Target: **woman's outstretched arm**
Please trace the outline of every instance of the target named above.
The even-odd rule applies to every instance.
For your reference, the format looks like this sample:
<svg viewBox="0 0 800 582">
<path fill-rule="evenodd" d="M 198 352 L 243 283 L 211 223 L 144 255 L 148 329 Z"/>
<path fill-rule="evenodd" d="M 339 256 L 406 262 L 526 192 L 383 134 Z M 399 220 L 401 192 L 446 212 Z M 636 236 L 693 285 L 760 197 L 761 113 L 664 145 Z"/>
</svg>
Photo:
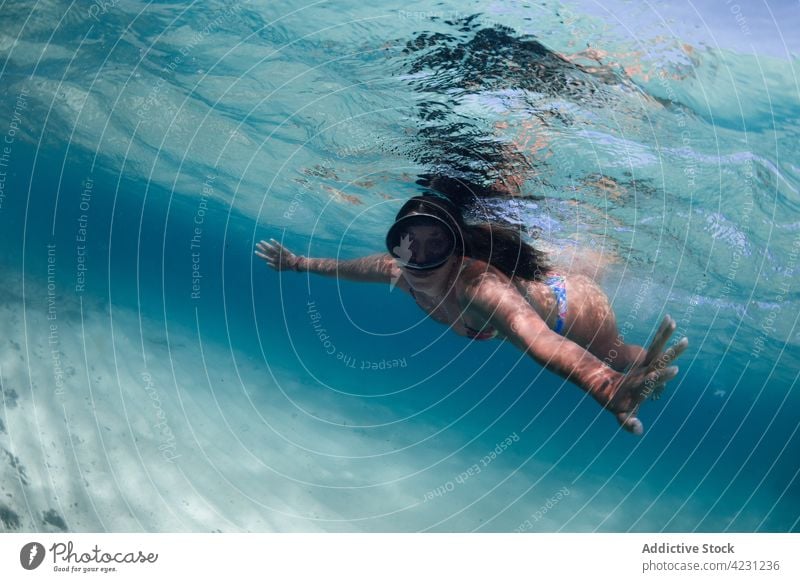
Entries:
<svg viewBox="0 0 800 582">
<path fill-rule="evenodd" d="M 272 268 L 280 271 L 287 270 L 307 272 L 361 282 L 389 283 L 398 279 L 400 273 L 395 261 L 387 252 L 350 260 L 343 260 L 323 258 L 312 258 L 296 255 L 273 239 L 268 242 L 262 240 L 257 245 L 256 255 L 263 259 Z"/>
<path fill-rule="evenodd" d="M 468 284 L 464 291 L 465 308 L 497 329 L 510 341 L 538 363 L 574 383 L 587 392 L 602 406 L 612 412 L 623 427 L 634 434 L 642 434 L 643 427 L 637 416 L 639 405 L 678 373 L 678 368 L 669 364 L 684 351 L 688 344 L 686 339 L 665 351 L 666 343 L 676 327 L 674 321 L 666 316 L 649 349 L 643 365 L 623 374 L 612 369 L 582 347 L 552 331 L 510 282 L 492 273 L 484 273 Z"/>
</svg>

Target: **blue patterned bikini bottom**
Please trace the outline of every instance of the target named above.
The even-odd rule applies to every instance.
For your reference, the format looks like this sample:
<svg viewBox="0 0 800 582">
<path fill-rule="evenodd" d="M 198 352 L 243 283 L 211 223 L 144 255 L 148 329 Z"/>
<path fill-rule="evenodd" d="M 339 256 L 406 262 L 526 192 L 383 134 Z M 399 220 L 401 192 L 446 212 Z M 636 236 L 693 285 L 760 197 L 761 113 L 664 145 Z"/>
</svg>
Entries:
<svg viewBox="0 0 800 582">
<path fill-rule="evenodd" d="M 557 333 L 561 334 L 564 326 L 567 313 L 567 299 L 565 281 L 564 275 L 554 275 L 547 278 L 545 282 L 553 291 L 557 303 L 558 311 L 558 316 L 554 331 Z"/>
</svg>

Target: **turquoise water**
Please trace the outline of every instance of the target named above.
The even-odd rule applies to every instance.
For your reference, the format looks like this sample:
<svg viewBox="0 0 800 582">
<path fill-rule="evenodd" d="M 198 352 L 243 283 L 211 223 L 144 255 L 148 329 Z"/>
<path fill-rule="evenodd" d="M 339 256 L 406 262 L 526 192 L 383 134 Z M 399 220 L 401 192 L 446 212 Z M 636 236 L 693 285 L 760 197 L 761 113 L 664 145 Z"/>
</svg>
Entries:
<svg viewBox="0 0 800 582">
<path fill-rule="evenodd" d="M 798 266 L 800 248 L 796 4 L 674 3 L 657 9 L 624 2 L 572 4 L 505 2 L 382 3 L 374 7 L 352 2 L 111 2 L 77 5 L 53 1 L 2 5 L 0 137 L 0 269 L 3 275 L 0 435 L 0 531 L 796 531 L 800 530 Z M 433 175 L 469 184 L 474 193 L 448 189 L 472 218 L 491 217 L 521 225 L 567 267 L 592 269 L 611 299 L 627 340 L 645 344 L 667 312 L 692 343 L 663 399 L 643 406 L 644 437 L 620 433 L 613 419 L 577 389 L 500 342 L 471 343 L 426 318 L 407 296 L 383 287 L 270 271 L 251 254 L 256 240 L 273 237 L 302 255 L 350 258 L 381 251 L 384 233 L 401 202 L 423 191 Z"/>
</svg>

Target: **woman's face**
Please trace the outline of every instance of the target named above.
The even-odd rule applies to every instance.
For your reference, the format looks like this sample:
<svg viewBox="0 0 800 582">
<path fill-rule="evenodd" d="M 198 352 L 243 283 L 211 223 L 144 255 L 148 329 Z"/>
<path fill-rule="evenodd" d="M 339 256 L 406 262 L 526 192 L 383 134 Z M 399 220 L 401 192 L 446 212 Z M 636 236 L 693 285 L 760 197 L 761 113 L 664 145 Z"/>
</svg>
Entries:
<svg viewBox="0 0 800 582">
<path fill-rule="evenodd" d="M 409 227 L 402 235 L 400 241 L 400 248 L 397 254 L 402 261 L 400 265 L 405 278 L 411 287 L 419 291 L 434 294 L 442 294 L 455 260 L 452 250 L 452 239 L 449 232 L 436 225 L 415 225 Z M 405 262 L 415 265 L 435 264 L 445 257 L 447 259 L 437 267 L 428 269 L 416 269 L 405 266 Z"/>
</svg>

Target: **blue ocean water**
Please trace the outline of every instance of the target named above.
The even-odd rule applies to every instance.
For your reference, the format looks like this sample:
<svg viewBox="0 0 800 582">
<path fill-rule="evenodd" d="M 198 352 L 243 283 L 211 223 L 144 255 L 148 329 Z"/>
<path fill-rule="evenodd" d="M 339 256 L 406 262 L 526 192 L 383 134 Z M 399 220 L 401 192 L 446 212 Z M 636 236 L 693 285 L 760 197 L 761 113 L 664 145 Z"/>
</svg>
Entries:
<svg viewBox="0 0 800 582">
<path fill-rule="evenodd" d="M 222 1 L 198 3 L 122 1 L 72 3 L 51 0 L 2 4 L 0 132 L 0 265 L 3 294 L 0 347 L 0 531 L 800 531 L 800 436 L 798 430 L 800 199 L 797 4 L 676 1 L 659 7 L 616 0 L 567 4 L 488 1 L 399 3 Z M 626 340 L 645 344 L 668 313 L 691 342 L 663 399 L 643 406 L 644 437 L 620 433 L 613 418 L 574 387 L 501 342 L 469 342 L 426 318 L 409 297 L 391 288 L 270 270 L 252 254 L 256 241 L 272 237 L 302 255 L 347 259 L 383 251 L 383 237 L 401 203 L 430 186 L 431 177 L 474 185 L 471 193 L 453 192 L 469 216 L 519 223 L 566 268 L 592 269 L 611 299 Z"/>
</svg>

